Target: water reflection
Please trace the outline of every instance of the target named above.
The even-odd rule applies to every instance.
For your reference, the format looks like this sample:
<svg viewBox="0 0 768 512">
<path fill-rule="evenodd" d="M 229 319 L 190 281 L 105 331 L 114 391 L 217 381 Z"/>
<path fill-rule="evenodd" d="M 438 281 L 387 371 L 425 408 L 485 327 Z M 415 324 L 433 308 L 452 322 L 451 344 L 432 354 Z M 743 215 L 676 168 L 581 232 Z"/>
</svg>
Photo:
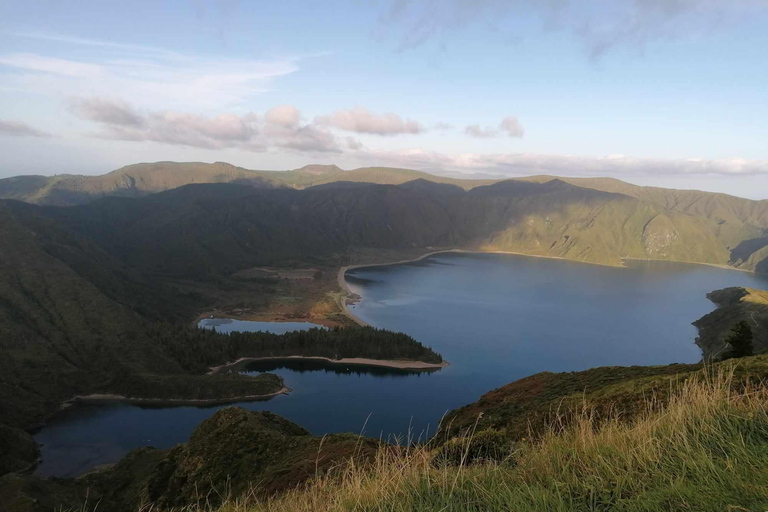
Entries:
<svg viewBox="0 0 768 512">
<path fill-rule="evenodd" d="M 375 365 L 353 364 L 334 362 L 317 359 L 276 358 L 249 362 L 242 366 L 241 373 L 254 374 L 269 372 L 274 373 L 278 370 L 287 370 L 301 374 L 312 372 L 322 372 L 340 375 L 349 375 L 382 377 L 399 376 L 412 376 L 416 374 L 429 373 L 440 370 L 439 368 L 429 369 L 402 369 Z"/>
</svg>

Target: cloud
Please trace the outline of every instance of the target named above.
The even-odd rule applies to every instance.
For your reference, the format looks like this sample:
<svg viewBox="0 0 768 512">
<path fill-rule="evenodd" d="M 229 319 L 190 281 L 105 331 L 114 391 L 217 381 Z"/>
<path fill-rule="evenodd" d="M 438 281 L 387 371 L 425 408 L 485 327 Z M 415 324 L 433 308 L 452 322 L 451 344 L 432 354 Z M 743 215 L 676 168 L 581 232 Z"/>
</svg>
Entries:
<svg viewBox="0 0 768 512">
<path fill-rule="evenodd" d="M 490 127 L 481 128 L 477 123 L 472 125 L 468 125 L 465 129 L 465 134 L 477 138 L 493 138 L 498 136 L 498 130 Z"/>
<path fill-rule="evenodd" d="M 286 128 L 294 128 L 299 125 L 301 116 L 299 110 L 292 106 L 288 105 L 283 105 L 281 106 L 275 107 L 266 112 L 265 117 L 265 121 L 268 123 Z"/>
<path fill-rule="evenodd" d="M 144 118 L 127 104 L 121 101 L 112 101 L 101 98 L 89 98 L 85 99 L 74 99 L 70 101 L 71 108 L 79 117 L 100 123 L 110 125 L 139 127 L 144 123 Z"/>
<path fill-rule="evenodd" d="M 62 34 L 31 31 L 33 32 L 7 32 L 8 35 L 29 39 L 51 42 L 103 48 L 121 52 L 128 54 L 141 55 L 151 55 L 169 57 L 181 57 L 181 54 L 171 51 L 152 47 L 83 38 Z"/>
<path fill-rule="evenodd" d="M 328 126 L 351 132 L 384 136 L 390 136 L 402 134 L 416 134 L 424 132 L 425 128 L 419 123 L 413 120 L 405 120 L 398 115 L 391 113 L 380 115 L 373 114 L 365 108 L 357 108 L 346 110 L 340 110 L 328 116 L 321 116 L 316 119 L 317 124 Z"/>
<path fill-rule="evenodd" d="M 37 129 L 25 123 L 16 121 L 2 120 L 0 118 L 0 135 L 15 136 L 47 137 L 51 137 L 51 134 Z"/>
<path fill-rule="evenodd" d="M 545 174 L 567 176 L 612 176 L 616 177 L 646 175 L 726 175 L 735 176 L 768 175 L 768 160 L 750 160 L 738 158 L 710 159 L 667 159 L 635 158 L 622 155 L 611 155 L 598 157 L 525 153 L 491 154 L 468 153 L 453 155 L 416 148 L 397 150 L 373 150 L 357 153 L 354 157 L 363 165 L 384 165 L 420 169 L 433 172 L 488 173 L 501 177 L 508 176 L 523 176 L 535 174 Z"/>
<path fill-rule="evenodd" d="M 303 125 L 299 124 L 289 127 L 272 124 L 265 124 L 264 133 L 270 144 L 277 147 L 309 152 L 340 152 L 341 150 L 334 134 L 327 129 L 310 124 Z"/>
<path fill-rule="evenodd" d="M 524 130 L 518 119 L 515 117 L 509 116 L 504 118 L 500 124 L 500 130 L 506 133 L 509 137 L 516 138 L 522 138 L 524 134 Z"/>
<path fill-rule="evenodd" d="M 504 25 L 509 21 L 526 20 L 525 27 L 535 26 L 537 21 L 541 30 L 559 30 L 569 32 L 582 40 L 589 56 L 596 57 L 617 46 L 642 46 L 649 41 L 681 37 L 706 32 L 724 25 L 748 21 L 755 15 L 768 12 L 768 3 L 764 0 L 615 0 L 607 3 L 597 2 L 569 2 L 565 0 L 391 0 L 379 18 L 379 34 L 384 35 L 394 33 L 399 52 L 413 49 L 435 40 L 442 46 L 449 44 L 456 32 L 480 25 L 484 33 L 505 42 L 522 36 Z"/>
<path fill-rule="evenodd" d="M 367 148 L 363 145 L 360 141 L 353 137 L 347 136 L 345 139 L 346 149 L 353 151 L 359 151 Z"/>
<path fill-rule="evenodd" d="M 0 69 L 3 74 L 3 90 L 38 94 L 42 96 L 64 98 L 74 96 L 127 98 L 131 103 L 147 108 L 187 108 L 191 105 L 200 110 L 226 108 L 244 103 L 248 98 L 270 89 L 272 79 L 295 72 L 298 68 L 296 59 L 273 60 L 269 61 L 196 58 L 158 51 L 129 56 L 111 46 L 97 47 L 97 57 L 87 61 L 59 58 L 31 53 L 18 53 L 0 54 Z"/>
<path fill-rule="evenodd" d="M 309 152 L 340 152 L 340 146 L 334 135 L 327 129 L 309 124 L 301 125 L 301 114 L 295 107 L 286 105 L 273 108 L 261 116 L 253 112 L 241 115 L 226 113 L 215 116 L 207 116 L 171 110 L 155 111 L 142 111 L 122 101 L 102 98 L 78 98 L 69 101 L 71 111 L 80 118 L 97 123 L 100 129 L 94 136 L 101 138 L 130 141 L 147 141 L 209 149 L 237 148 L 249 151 L 265 151 L 278 148 Z"/>
<path fill-rule="evenodd" d="M 513 138 L 522 138 L 524 134 L 524 130 L 517 117 L 507 116 L 501 122 L 497 128 L 489 127 L 481 127 L 480 125 L 476 124 L 466 126 L 465 130 L 465 134 L 475 138 L 494 138 L 499 136 L 505 134 Z"/>
<path fill-rule="evenodd" d="M 68 77 L 91 78 L 96 78 L 102 70 L 100 66 L 92 64 L 56 58 L 47 57 L 35 54 L 27 53 L 14 53 L 0 56 L 0 64 L 14 68 L 18 68 L 31 71 L 36 71 Z"/>
</svg>

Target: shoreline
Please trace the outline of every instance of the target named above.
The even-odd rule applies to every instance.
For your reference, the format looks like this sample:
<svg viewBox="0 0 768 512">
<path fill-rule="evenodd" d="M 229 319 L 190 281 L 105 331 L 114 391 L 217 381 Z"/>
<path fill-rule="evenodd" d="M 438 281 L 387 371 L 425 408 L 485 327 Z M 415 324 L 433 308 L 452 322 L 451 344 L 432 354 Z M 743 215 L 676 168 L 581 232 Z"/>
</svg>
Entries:
<svg viewBox="0 0 768 512">
<path fill-rule="evenodd" d="M 723 270 L 732 270 L 751 274 L 759 276 L 762 275 L 750 270 L 730 266 L 725 264 L 721 264 L 701 262 L 697 262 L 678 260 L 657 260 L 653 259 L 631 258 L 622 258 L 622 261 L 654 262 L 662 262 L 686 264 L 699 265 L 722 269 Z"/>
<path fill-rule="evenodd" d="M 352 313 L 348 306 L 361 300 L 363 298 L 350 290 L 346 282 L 345 276 L 347 271 L 362 268 L 397 265 L 401 264 L 418 262 L 436 254 L 453 253 L 480 254 L 501 254 L 514 255 L 538 258 L 553 259 L 593 265 L 605 266 L 617 268 L 625 268 L 625 265 L 614 265 L 573 260 L 569 260 L 565 258 L 556 256 L 534 255 L 511 251 L 472 249 L 464 249 L 454 248 L 452 249 L 443 249 L 429 252 L 417 257 L 381 263 L 357 264 L 341 266 L 337 274 L 337 282 L 343 294 L 339 299 L 338 304 L 343 314 L 361 326 L 370 326 L 370 325 Z"/>
<path fill-rule="evenodd" d="M 444 361 L 441 363 L 429 363 L 420 361 L 406 360 L 382 360 L 363 358 L 352 358 L 332 359 L 320 356 L 270 356 L 266 357 L 244 357 L 232 362 L 210 368 L 207 375 L 214 375 L 228 368 L 234 367 L 242 363 L 247 362 L 278 360 L 284 360 L 288 359 L 295 360 L 320 361 L 336 365 L 344 365 L 373 366 L 405 370 L 437 370 L 447 367 L 450 363 Z"/>
<path fill-rule="evenodd" d="M 254 314 L 235 316 L 225 316 L 225 313 L 217 311 L 207 312 L 202 313 L 192 322 L 194 326 L 199 327 L 199 323 L 203 320 L 212 319 L 218 319 L 242 321 L 248 321 L 268 323 L 308 323 L 323 327 L 329 328 L 338 327 L 339 323 L 329 319 L 323 318 L 311 318 L 303 317 L 287 318 L 282 316 L 258 313 Z"/>
<path fill-rule="evenodd" d="M 357 264 L 342 266 L 337 273 L 337 281 L 342 293 L 337 303 L 343 314 L 359 325 L 366 326 L 371 326 L 353 313 L 348 306 L 360 301 L 362 297 L 349 289 L 346 280 L 346 272 L 354 269 L 394 265 L 417 262 L 437 254 L 450 253 L 485 254 L 499 254 L 514 255 L 537 258 L 553 259 L 562 261 L 616 268 L 628 268 L 625 262 L 637 261 L 642 262 L 661 262 L 700 265 L 726 270 L 730 270 L 749 273 L 755 275 L 760 275 L 755 272 L 722 264 L 676 260 L 663 260 L 621 257 L 622 265 L 616 265 L 567 259 L 559 256 L 536 255 L 513 251 L 470 249 L 445 249 L 428 252 L 418 257 L 381 263 Z"/>
<path fill-rule="evenodd" d="M 98 393 L 86 395 L 78 395 L 70 399 L 63 402 L 62 409 L 66 408 L 78 403 L 92 403 L 94 404 L 116 402 L 122 402 L 134 405 L 148 405 L 164 407 L 173 406 L 196 405 L 209 405 L 213 406 L 241 402 L 268 400 L 276 396 L 290 393 L 293 390 L 284 386 L 279 390 L 272 393 L 256 395 L 246 395 L 227 398 L 195 399 L 173 398 L 146 398 L 128 397 L 123 395 L 104 393 Z"/>
</svg>

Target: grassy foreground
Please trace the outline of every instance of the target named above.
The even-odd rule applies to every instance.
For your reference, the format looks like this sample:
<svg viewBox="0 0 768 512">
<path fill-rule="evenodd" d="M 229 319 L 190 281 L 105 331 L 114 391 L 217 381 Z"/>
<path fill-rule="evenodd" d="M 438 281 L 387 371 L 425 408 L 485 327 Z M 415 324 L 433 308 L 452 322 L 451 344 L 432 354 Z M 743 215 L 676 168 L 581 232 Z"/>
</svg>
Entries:
<svg viewBox="0 0 768 512">
<path fill-rule="evenodd" d="M 421 446 L 405 453 L 386 446 L 380 450 L 373 466 L 350 463 L 333 479 L 320 475 L 307 485 L 266 501 L 229 500 L 217 512 L 392 510 L 396 511 L 441 510 L 511 510 L 515 511 L 570 510 L 697 510 L 767 510 L 768 501 L 768 391 L 763 384 L 734 379 L 734 364 L 719 366 L 700 379 L 689 379 L 679 385 L 665 404 L 648 397 L 646 411 L 629 424 L 618 417 L 596 425 L 589 411 L 561 423 L 567 427 L 552 426 L 537 442 L 518 442 L 502 457 L 470 464 L 474 433 L 460 441 L 465 449 L 457 464 L 436 463 L 434 448 Z"/>
</svg>

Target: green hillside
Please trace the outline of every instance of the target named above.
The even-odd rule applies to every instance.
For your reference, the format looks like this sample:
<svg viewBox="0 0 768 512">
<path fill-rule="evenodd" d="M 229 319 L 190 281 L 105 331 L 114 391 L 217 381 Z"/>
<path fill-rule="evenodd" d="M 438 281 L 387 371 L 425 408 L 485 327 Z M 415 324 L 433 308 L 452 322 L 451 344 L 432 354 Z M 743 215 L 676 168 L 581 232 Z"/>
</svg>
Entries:
<svg viewBox="0 0 768 512">
<path fill-rule="evenodd" d="M 740 321 L 745 321 L 749 326 L 753 335 L 753 341 L 752 346 L 755 354 L 768 352 L 768 292 L 749 288 L 735 287 L 711 292 L 706 296 L 719 307 L 715 310 L 693 323 L 700 330 L 696 342 L 701 348 L 706 358 L 720 355 L 727 348 L 725 341 L 731 333 L 731 329 Z"/>
<path fill-rule="evenodd" d="M 109 198 L 69 208 L 47 208 L 39 211 L 97 242 L 103 249 L 129 266 L 157 273 L 200 278 L 211 275 L 228 275 L 252 266 L 344 265 L 353 262 L 350 255 L 361 249 L 409 249 L 440 247 L 518 252 L 620 266 L 623 258 L 673 260 L 728 265 L 731 252 L 721 236 L 722 225 L 707 218 L 678 212 L 625 195 L 578 187 L 558 180 L 536 183 L 509 181 L 476 187 L 468 191 L 451 185 L 417 180 L 398 185 L 357 184 L 337 182 L 301 190 L 283 188 L 261 189 L 230 184 L 191 185 L 137 199 Z"/>
<path fill-rule="evenodd" d="M 0 201 L 0 268 L 0 413 L 1 423 L 26 429 L 40 422 L 74 396 L 95 393 L 115 393 L 133 398 L 226 400 L 236 397 L 267 395 L 282 389 L 281 381 L 270 375 L 249 378 L 238 374 L 207 376 L 208 368 L 246 356 L 293 355 L 418 359 L 440 362 L 439 355 L 405 335 L 372 329 L 311 331 L 280 336 L 258 333 L 225 335 L 198 329 L 189 322 L 204 305 L 198 296 L 146 276 L 104 251 L 87 237 L 41 214 L 40 207 L 12 201 Z"/>
<path fill-rule="evenodd" d="M 70 508 L 90 511 L 94 509 L 116 512 L 136 512 L 146 506 L 164 510 L 185 506 L 216 506 L 229 497 L 249 494 L 263 498 L 296 486 L 319 474 L 331 475 L 350 460 L 363 465 L 374 458 L 379 442 L 347 433 L 314 438 L 303 428 L 269 412 L 252 412 L 237 408 L 227 408 L 219 411 L 198 426 L 187 443 L 165 450 L 142 448 L 133 451 L 112 468 L 92 473 L 77 479 L 45 479 L 29 475 L 10 474 L 0 478 L 0 501 L 7 512 L 45 512 Z"/>
<path fill-rule="evenodd" d="M 768 228 L 768 200 L 755 201 L 718 193 L 711 193 L 692 190 L 680 190 L 638 186 L 610 178 L 557 178 L 546 176 L 526 178 L 536 182 L 544 182 L 554 179 L 559 179 L 578 186 L 628 195 L 671 211 L 708 219 L 717 225 L 716 234 L 731 251 L 729 264 L 750 270 L 755 270 L 761 261 L 768 257 L 768 239 L 765 235 Z"/>
<path fill-rule="evenodd" d="M 581 372 L 536 374 L 484 395 L 478 402 L 449 413 L 439 435 L 429 443 L 404 449 L 346 433 L 314 438 L 302 428 L 272 414 L 231 408 L 220 411 L 197 427 L 188 442 L 168 450 L 136 449 L 115 466 L 75 479 L 43 479 L 28 475 L 7 474 L 0 479 L 0 500 L 12 512 L 40 512 L 55 509 L 134 511 L 141 510 L 205 510 L 225 512 L 348 510 L 647 510 L 760 510 L 768 501 L 764 460 L 768 453 L 768 422 L 765 381 L 768 376 L 768 356 L 759 356 L 703 367 L 699 365 L 672 365 L 661 367 L 604 367 Z"/>
<path fill-rule="evenodd" d="M 505 181 L 452 179 L 406 169 L 372 167 L 345 171 L 333 165 L 312 165 L 290 171 L 253 171 L 225 164 L 159 162 L 131 165 L 102 176 L 17 177 L 0 180 L 0 196 L 45 205 L 84 205 L 103 197 L 142 197 L 191 184 L 235 184 L 242 190 L 225 192 L 213 189 L 162 196 L 168 201 L 209 201 L 211 207 L 228 195 L 274 204 L 268 211 L 253 211 L 263 218 L 278 222 L 279 226 L 265 226 L 248 219 L 251 230 L 258 228 L 260 233 L 308 233 L 312 241 L 283 252 L 291 240 L 278 240 L 272 256 L 255 258 L 258 262 L 300 257 L 319 246 L 322 261 L 330 261 L 325 253 L 341 254 L 349 247 L 388 248 L 442 246 L 514 251 L 616 265 L 624 258 L 681 260 L 726 265 L 758 272 L 768 271 L 768 201 L 754 201 L 716 193 L 637 186 L 610 178 L 558 178 L 544 175 Z M 172 204 L 160 213 L 155 202 L 102 205 L 89 211 L 105 212 L 121 229 L 128 222 L 138 222 L 138 218 L 156 217 L 129 227 L 157 231 L 172 226 L 186 230 L 184 236 L 198 237 L 197 231 L 216 219 L 202 219 L 197 205 L 187 205 L 187 210 Z M 242 233 L 230 234 L 237 237 L 226 244 L 234 253 L 251 252 L 256 242 L 264 249 L 263 240 L 241 239 Z M 304 230 L 294 223 L 307 221 L 296 207 L 312 208 L 322 213 L 322 219 L 311 219 L 313 230 Z M 404 190 L 386 193 L 363 187 L 354 189 L 342 183 L 398 185 Z M 390 212 L 402 210 L 417 218 L 396 230 Z M 314 187 L 324 190 L 313 194 L 286 196 L 276 190 L 305 190 Z M 427 222 L 436 222 L 436 234 L 411 233 Z M 240 255 L 230 264 L 239 269 L 253 257 Z M 328 222 L 342 223 L 334 226 L 330 241 L 317 235 L 328 231 Z M 383 215 L 389 233 L 381 231 L 375 220 Z M 282 213 L 291 197 L 296 200 L 289 216 Z M 370 218 L 351 226 L 351 216 Z M 349 229 L 365 232 L 366 236 L 350 236 Z M 206 247 L 195 251 L 197 257 L 205 257 Z M 531 184 L 534 188 L 523 193 L 522 184 Z M 425 183 L 440 184 L 444 187 L 428 187 Z M 140 237 L 148 238 L 154 235 L 144 232 Z M 348 215 L 339 219 L 341 208 Z M 455 194 L 448 194 L 452 184 Z M 255 205 L 254 210 L 268 207 Z"/>
<path fill-rule="evenodd" d="M 157 162 L 129 165 L 104 175 L 94 176 L 77 175 L 35 176 L 22 176 L 0 179 L 0 199 L 14 199 L 37 204 L 67 206 L 86 203 L 105 196 L 128 197 L 137 197 L 198 183 L 233 183 L 259 187 L 283 187 L 300 189 L 340 181 L 386 184 L 399 184 L 416 179 L 428 179 L 436 182 L 453 184 L 468 189 L 476 186 L 494 182 L 489 180 L 463 180 L 439 177 L 422 172 L 405 169 L 374 167 L 345 171 L 333 165 L 310 165 L 291 171 L 261 171 L 249 170 L 221 162 L 211 164 L 199 162 Z"/>
<path fill-rule="evenodd" d="M 709 369 L 656 379 L 662 400 L 648 394 L 638 397 L 633 415 L 625 415 L 624 392 L 634 389 L 656 390 L 647 379 L 628 376 L 621 387 L 613 387 L 614 408 L 609 415 L 595 413 L 589 387 L 585 402 L 581 393 L 573 400 L 580 408 L 551 401 L 550 424 L 538 430 L 533 425 L 531 435 L 510 444 L 507 431 L 472 427 L 467 435 L 451 440 L 451 450 L 423 448 L 397 454 L 381 453 L 373 469 L 350 467 L 342 478 L 321 478 L 308 487 L 299 488 L 273 500 L 231 501 L 220 512 L 388 511 L 467 511 L 509 510 L 520 511 L 680 511 L 764 510 L 768 503 L 768 470 L 763 462 L 768 454 L 768 412 L 765 406 L 768 395 L 764 386 L 767 360 L 763 357 Z M 558 395 L 556 378 L 542 388 L 542 394 Z M 605 368 L 603 374 L 628 371 L 624 368 Z"/>
</svg>

